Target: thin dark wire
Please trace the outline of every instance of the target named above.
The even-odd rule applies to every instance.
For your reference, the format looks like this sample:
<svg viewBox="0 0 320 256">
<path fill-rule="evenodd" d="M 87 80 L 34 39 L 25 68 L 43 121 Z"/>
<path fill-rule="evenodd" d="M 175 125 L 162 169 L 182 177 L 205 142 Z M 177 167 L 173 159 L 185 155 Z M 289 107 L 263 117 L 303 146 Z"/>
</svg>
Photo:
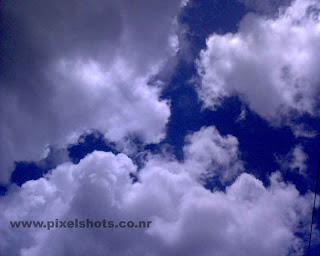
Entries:
<svg viewBox="0 0 320 256">
<path fill-rule="evenodd" d="M 320 157 L 319 159 L 317 173 L 317 175 L 315 189 L 314 201 L 312 213 L 312 218 L 310 232 L 309 242 L 308 251 L 308 256 L 310 256 L 310 251 L 312 235 L 313 227 L 314 216 L 315 208 L 316 199 L 318 187 L 319 178 L 320 168 Z"/>
</svg>

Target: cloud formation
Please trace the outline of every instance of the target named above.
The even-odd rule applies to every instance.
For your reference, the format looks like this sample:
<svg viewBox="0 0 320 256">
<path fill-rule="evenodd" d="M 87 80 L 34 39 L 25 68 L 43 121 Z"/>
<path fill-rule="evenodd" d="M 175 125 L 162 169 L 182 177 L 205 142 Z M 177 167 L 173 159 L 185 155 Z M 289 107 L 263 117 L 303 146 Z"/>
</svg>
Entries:
<svg viewBox="0 0 320 256">
<path fill-rule="evenodd" d="M 315 108 L 317 104 L 320 78 L 318 68 L 320 61 L 319 49 L 320 43 L 320 19 L 319 15 L 320 5 L 319 1 L 309 0 L 296 0 L 287 8 L 274 17 L 266 17 L 251 13 L 244 17 L 239 26 L 238 32 L 223 35 L 213 34 L 207 39 L 207 48 L 201 52 L 199 60 L 197 64 L 201 82 L 198 90 L 199 96 L 203 102 L 205 107 L 213 108 L 221 103 L 224 98 L 231 95 L 237 95 L 250 106 L 249 107 L 264 118 L 274 123 L 279 123 L 282 118 L 287 118 L 292 114 L 308 113 L 312 115 L 316 113 Z"/>
<path fill-rule="evenodd" d="M 218 130 L 213 126 L 211 127 L 204 127 L 199 131 L 187 136 L 185 140 L 184 153 L 186 158 L 185 163 L 189 169 L 193 168 L 195 173 L 202 174 L 208 178 L 216 176 L 220 176 L 221 181 L 229 181 L 236 177 L 240 172 L 244 170 L 243 164 L 241 160 L 239 160 L 240 153 L 238 147 L 239 143 L 237 138 L 231 135 L 221 136 Z"/>
<path fill-rule="evenodd" d="M 255 11 L 260 12 L 258 13 L 269 14 L 267 15 L 273 14 L 278 11 L 280 7 L 283 8 L 289 5 L 292 1 L 293 0 L 238 0 L 242 3 L 248 8 Z"/>
<path fill-rule="evenodd" d="M 301 145 L 297 145 L 284 157 L 276 157 L 280 165 L 283 169 L 288 169 L 292 171 L 296 171 L 300 174 L 302 175 L 306 175 L 307 165 L 306 163 L 309 157 L 308 156 L 304 151 L 303 146 Z"/>
<path fill-rule="evenodd" d="M 99 129 L 109 140 L 120 141 L 125 137 L 138 136 L 146 143 L 157 143 L 164 137 L 166 124 L 170 115 L 168 102 L 159 100 L 159 81 L 150 86 L 150 80 L 175 53 L 178 47 L 177 43 L 172 44 L 176 26 L 175 20 L 180 8 L 180 1 L 134 1 L 102 1 L 98 0 L 81 2 L 75 1 L 5 1 L 3 8 L 3 27 L 8 30 L 1 37 L 2 74 L 0 80 L 0 112 L 2 120 L 0 126 L 0 182 L 7 182 L 15 161 L 38 160 L 47 145 L 64 146 L 86 131 L 92 129 Z"/>
<path fill-rule="evenodd" d="M 16 256 L 59 255 L 89 255 L 97 256 L 109 254 L 116 255 L 210 255 L 229 256 L 237 254 L 241 256 L 258 254 L 264 256 L 296 255 L 302 255 L 303 245 L 297 233 L 305 228 L 308 223 L 312 201 L 312 194 L 301 195 L 293 185 L 284 183 L 279 173 L 272 173 L 270 187 L 265 187 L 262 182 L 251 175 L 243 173 L 224 191 L 210 192 L 204 188 L 194 175 L 194 171 L 187 162 L 198 161 L 199 173 L 207 171 L 201 160 L 209 158 L 208 152 L 200 151 L 195 159 L 187 155 L 184 163 L 177 162 L 171 155 L 149 155 L 144 167 L 140 171 L 125 154 L 115 155 L 109 152 L 94 152 L 83 159 L 76 165 L 69 163 L 62 164 L 41 179 L 27 182 L 20 188 L 12 188 L 6 196 L 0 198 L 0 207 L 5 210 L 0 212 L 0 254 Z M 16 229 L 8 228 L 8 220 L 52 220 L 57 218 L 64 220 L 80 219 L 137 220 L 152 220 L 150 229 L 54 229 L 50 230 L 32 229 Z M 214 128 L 207 128 L 195 133 L 194 137 L 212 136 L 215 132 Z M 222 142 L 217 139 L 214 143 L 217 148 L 235 139 L 228 137 Z M 184 152 L 196 147 L 198 142 L 191 139 Z M 139 179 L 134 184 L 128 175 L 133 172 Z M 212 154 L 212 161 L 220 161 L 218 155 Z M 208 148 L 214 148 L 213 144 Z"/>
</svg>

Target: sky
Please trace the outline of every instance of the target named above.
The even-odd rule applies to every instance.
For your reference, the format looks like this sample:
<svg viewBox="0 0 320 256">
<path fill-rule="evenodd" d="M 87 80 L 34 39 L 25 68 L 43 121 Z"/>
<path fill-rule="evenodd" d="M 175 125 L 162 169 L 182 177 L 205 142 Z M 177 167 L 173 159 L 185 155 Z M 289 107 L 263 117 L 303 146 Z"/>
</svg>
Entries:
<svg viewBox="0 0 320 256">
<path fill-rule="evenodd" d="M 36 1 L 11 0 L 1 2 L 0 48 L 0 256 L 81 255 L 103 256 L 108 255 L 168 255 L 231 256 L 235 255 L 288 256 L 306 256 L 307 251 L 319 155 L 320 131 L 319 117 L 320 75 L 320 2 L 316 0 L 132 0 Z M 146 229 L 70 229 L 11 228 L 9 221 L 72 220 L 76 218 L 98 220 L 152 220 L 152 226 Z M 320 255 L 319 212 L 316 208 L 310 255 Z"/>
</svg>

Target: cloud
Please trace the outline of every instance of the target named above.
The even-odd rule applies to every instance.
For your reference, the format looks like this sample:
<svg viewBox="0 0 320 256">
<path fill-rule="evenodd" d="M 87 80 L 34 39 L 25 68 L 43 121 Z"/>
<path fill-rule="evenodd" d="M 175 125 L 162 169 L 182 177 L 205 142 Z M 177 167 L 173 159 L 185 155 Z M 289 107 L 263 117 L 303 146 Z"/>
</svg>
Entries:
<svg viewBox="0 0 320 256">
<path fill-rule="evenodd" d="M 293 159 L 291 163 L 290 162 L 290 167 L 292 170 L 297 169 L 300 171 L 298 172 L 304 173 L 306 170 L 307 169 L 306 162 L 308 158 L 308 157 L 303 150 L 304 149 L 300 146 L 296 146 L 293 151 L 292 156 L 293 154 Z"/>
<path fill-rule="evenodd" d="M 195 178 L 192 166 L 178 162 L 170 155 L 149 155 L 143 168 L 139 172 L 129 157 L 121 153 L 116 155 L 109 152 L 93 152 L 80 161 L 77 165 L 66 163 L 59 166 L 44 177 L 36 181 L 29 181 L 20 188 L 12 187 L 6 196 L 0 198 L 0 207 L 5 210 L 0 212 L 0 254 L 16 256 L 59 255 L 140 255 L 208 255 L 213 254 L 227 256 L 236 254 L 241 256 L 258 254 L 262 256 L 298 255 L 302 255 L 303 245 L 297 233 L 303 231 L 309 220 L 312 202 L 312 194 L 301 195 L 293 185 L 283 182 L 279 173 L 271 174 L 269 187 L 265 187 L 261 181 L 249 174 L 243 173 L 224 191 L 210 192 Z M 150 229 L 55 229 L 50 230 L 32 229 L 13 229 L 8 227 L 8 220 L 53 220 L 57 218 L 64 220 L 80 219 L 137 220 L 152 220 Z M 189 137 L 190 144 L 185 148 L 185 152 L 191 152 L 200 143 L 204 143 L 202 136 L 216 137 L 215 128 L 207 128 Z M 211 156 L 213 161 L 222 161 L 217 154 L 200 151 L 195 157 L 186 156 L 186 163 L 190 157 L 194 161 L 199 161 L 199 172 L 206 172 L 206 165 L 201 163 L 202 159 L 206 161 Z M 229 136 L 221 143 L 221 138 L 209 143 L 209 152 L 213 152 L 214 144 L 218 147 L 228 142 L 235 142 L 235 138 Z M 128 175 L 133 172 L 139 179 L 134 184 Z M 201 138 L 199 143 L 195 138 Z"/>
<path fill-rule="evenodd" d="M 278 11 L 280 7 L 282 8 L 287 6 L 293 1 L 291 0 L 238 0 L 242 3 L 247 7 L 252 10 L 265 14 L 269 14 L 269 15 Z"/>
<path fill-rule="evenodd" d="M 211 127 L 207 127 L 186 137 L 186 144 L 184 147 L 185 163 L 190 170 L 193 165 L 196 174 L 206 169 L 205 176 L 210 177 L 219 175 L 222 181 L 229 181 L 236 176 L 244 169 L 242 161 L 238 159 L 240 154 L 238 147 L 239 143 L 236 137 L 231 135 L 221 136 L 218 130 L 213 126 Z"/>
<path fill-rule="evenodd" d="M 294 122 L 290 123 L 289 122 L 289 127 L 290 125 L 295 136 L 296 137 L 309 138 L 313 138 L 317 136 L 317 132 L 311 128 L 311 127 L 304 123 L 302 124 L 298 124 Z"/>
<path fill-rule="evenodd" d="M 224 35 L 212 34 L 207 40 L 207 48 L 201 52 L 197 65 L 199 74 L 202 80 L 198 90 L 199 96 L 203 102 L 205 107 L 213 108 L 221 103 L 224 98 L 231 95 L 237 95 L 248 104 L 251 109 L 274 124 L 278 124 L 283 119 L 290 119 L 290 115 L 307 113 L 312 115 L 316 113 L 315 108 L 317 104 L 317 94 L 319 90 L 320 77 L 317 68 L 320 63 L 319 47 L 320 37 L 320 27 L 319 18 L 320 2 L 311 0 L 297 0 L 275 18 L 268 18 L 254 14 L 248 14 L 241 22 L 237 33 Z"/>
<path fill-rule="evenodd" d="M 301 145 L 297 145 L 287 154 L 288 155 L 283 158 L 279 157 L 277 157 L 278 161 L 282 168 L 288 169 L 293 171 L 297 171 L 302 175 L 306 175 L 307 166 L 306 161 L 307 161 L 309 157 L 308 156 L 304 151 L 302 146 Z"/>
<path fill-rule="evenodd" d="M 126 137 L 138 136 L 146 143 L 156 143 L 164 138 L 166 124 L 170 115 L 169 103 L 159 99 L 160 81 L 150 85 L 150 78 L 159 72 L 166 61 L 174 56 L 178 46 L 177 42 L 172 43 L 177 25 L 175 20 L 180 8 L 180 1 L 135 1 L 135 5 L 126 0 L 116 1 L 87 1 L 80 3 L 76 1 L 25 1 L 17 0 L 4 3 L 2 28 L 5 32 L 1 38 L 2 74 L 0 81 L 0 111 L 2 121 L 0 127 L 0 170 L 0 182 L 7 182 L 15 161 L 24 161 L 39 160 L 41 153 L 47 145 L 59 147 L 64 146 L 87 130 L 98 129 L 110 140 L 119 141 Z"/>
</svg>

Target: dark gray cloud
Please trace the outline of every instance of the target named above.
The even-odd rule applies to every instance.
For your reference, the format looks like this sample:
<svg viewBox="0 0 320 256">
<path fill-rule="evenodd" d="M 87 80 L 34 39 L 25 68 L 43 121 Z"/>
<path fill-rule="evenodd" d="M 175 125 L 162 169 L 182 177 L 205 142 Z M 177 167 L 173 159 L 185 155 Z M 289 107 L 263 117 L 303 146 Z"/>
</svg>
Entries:
<svg viewBox="0 0 320 256">
<path fill-rule="evenodd" d="M 1 166 L 0 179 L 3 183 L 8 180 L 8 176 L 13 167 L 14 161 L 27 160 L 38 160 L 45 146 L 49 144 L 61 147 L 88 129 L 99 129 L 111 140 L 121 141 L 124 137 L 132 134 L 140 136 L 145 142 L 158 142 L 164 135 L 164 129 L 170 113 L 168 103 L 158 100 L 159 92 L 156 86 L 152 88 L 147 85 L 149 77 L 156 74 L 167 60 L 173 56 L 174 51 L 169 39 L 174 36 L 176 27 L 174 21 L 180 7 L 180 1 L 134 1 L 99 1 L 21 1 L 6 1 L 3 5 L 3 11 L 1 31 L 1 56 L 2 70 L 0 80 L 0 112 L 2 121 L 0 127 L 0 138 Z"/>
</svg>

